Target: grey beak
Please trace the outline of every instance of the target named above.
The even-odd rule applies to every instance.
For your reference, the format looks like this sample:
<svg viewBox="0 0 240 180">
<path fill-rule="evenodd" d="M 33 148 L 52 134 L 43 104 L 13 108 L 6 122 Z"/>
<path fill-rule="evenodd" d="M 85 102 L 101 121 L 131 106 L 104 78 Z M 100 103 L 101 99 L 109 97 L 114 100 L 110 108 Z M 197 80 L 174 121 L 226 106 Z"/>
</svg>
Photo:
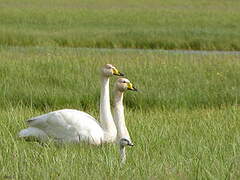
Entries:
<svg viewBox="0 0 240 180">
<path fill-rule="evenodd" d="M 128 146 L 134 146 L 134 144 L 130 142 L 129 142 Z"/>
</svg>

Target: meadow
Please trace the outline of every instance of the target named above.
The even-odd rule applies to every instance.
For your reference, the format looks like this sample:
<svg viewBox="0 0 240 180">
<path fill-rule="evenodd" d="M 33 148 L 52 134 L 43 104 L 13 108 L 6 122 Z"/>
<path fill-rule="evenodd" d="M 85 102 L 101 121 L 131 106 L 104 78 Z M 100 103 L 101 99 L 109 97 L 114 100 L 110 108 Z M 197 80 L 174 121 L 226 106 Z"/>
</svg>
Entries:
<svg viewBox="0 0 240 180">
<path fill-rule="evenodd" d="M 240 45 L 240 0 L 203 0 L 199 1 L 185 0 L 150 1 L 138 0 L 119 1 L 105 0 L 100 1 L 92 0 L 43 0 L 39 1 L 29 0 L 0 0 L 0 179 L 178 179 L 239 179 L 240 143 L 240 67 L 239 54 L 222 54 L 218 51 L 240 51 Z M 97 147 L 86 144 L 57 144 L 51 141 L 44 143 L 33 141 L 25 141 L 17 137 L 18 132 L 27 126 L 25 119 L 65 107 L 82 110 L 99 119 L 99 103 L 100 93 L 99 68 L 106 63 L 113 63 L 138 88 L 139 92 L 126 92 L 124 99 L 126 122 L 132 139 L 135 146 L 127 149 L 127 163 L 120 167 L 118 145 L 114 144 L 105 144 Z M 197 54 L 159 51 L 155 49 L 215 50 L 219 52 Z M 111 78 L 111 90 L 116 79 Z"/>
<path fill-rule="evenodd" d="M 156 51 L 79 49 L 75 48 L 43 47 L 0 47 L 0 129 L 0 179 L 7 179 L 239 179 L 240 141 L 240 96 L 239 87 L 240 65 L 239 56 L 211 54 L 206 55 L 194 54 L 165 53 Z M 37 142 L 29 142 L 16 138 L 19 130 L 26 127 L 25 119 L 54 110 L 64 108 L 73 108 L 86 111 L 98 119 L 99 115 L 99 93 L 100 89 L 99 74 L 99 68 L 106 63 L 112 63 L 129 78 L 138 89 L 139 93 L 129 92 L 125 93 L 125 110 L 126 122 L 135 146 L 127 149 L 127 162 L 122 168 L 119 163 L 118 145 L 108 144 L 96 147 L 85 144 L 56 144 L 50 141 L 44 144 Z M 117 78 L 112 78 L 111 83 L 112 85 Z"/>
<path fill-rule="evenodd" d="M 75 0 L 42 0 L 37 2 L 34 0 L 21 0 L 21 2 L 14 0 L 0 0 L 0 44 L 14 46 L 50 46 L 73 47 L 121 48 L 164 49 L 226 50 L 240 50 L 240 27 L 239 23 L 240 15 L 240 1 L 234 0 L 203 0 L 199 1 L 185 0 L 169 0 L 165 1 L 153 0 L 146 1 L 142 0 L 124 0 L 119 2 L 110 0 L 103 0 L 99 1 L 95 0 L 83 0 L 79 1 Z"/>
</svg>

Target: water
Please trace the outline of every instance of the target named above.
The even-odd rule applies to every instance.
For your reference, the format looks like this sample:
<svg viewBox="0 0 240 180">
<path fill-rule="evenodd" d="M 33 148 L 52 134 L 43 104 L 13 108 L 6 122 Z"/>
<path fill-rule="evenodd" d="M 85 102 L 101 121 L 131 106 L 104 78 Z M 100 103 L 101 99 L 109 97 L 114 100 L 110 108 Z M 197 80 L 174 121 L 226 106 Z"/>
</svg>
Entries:
<svg viewBox="0 0 240 180">
<path fill-rule="evenodd" d="M 133 52 L 152 52 L 167 53 L 185 54 L 200 54 L 204 55 L 211 54 L 235 55 L 240 55 L 240 51 L 228 51 L 210 50 L 172 50 L 154 49 L 143 49 L 125 48 L 75 48 L 78 49 L 84 50 L 84 49 L 88 50 L 103 51 L 107 52 L 108 51 L 114 51 Z"/>
<path fill-rule="evenodd" d="M 133 52 L 142 53 L 153 52 L 165 54 L 189 54 L 208 55 L 214 54 L 219 55 L 235 55 L 240 56 L 240 51 L 229 51 L 209 50 L 173 50 L 153 49 L 144 49 L 124 48 L 90 48 L 78 47 L 74 48 L 70 47 L 61 47 L 45 46 L 47 47 L 41 46 L 24 47 L 18 46 L 0 46 L 0 50 L 3 49 L 12 49 L 16 50 L 25 51 L 29 49 L 40 50 L 44 51 L 47 49 L 54 49 L 59 50 L 57 49 L 79 51 L 84 50 L 102 52 Z"/>
</svg>

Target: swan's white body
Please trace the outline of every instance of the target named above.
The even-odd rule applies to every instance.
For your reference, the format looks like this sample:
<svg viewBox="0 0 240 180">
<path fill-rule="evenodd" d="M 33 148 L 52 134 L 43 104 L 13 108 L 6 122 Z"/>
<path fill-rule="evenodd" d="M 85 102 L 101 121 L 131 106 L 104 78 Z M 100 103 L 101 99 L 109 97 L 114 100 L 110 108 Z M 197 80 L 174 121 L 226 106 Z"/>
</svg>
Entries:
<svg viewBox="0 0 240 180">
<path fill-rule="evenodd" d="M 116 127 L 113 120 L 110 108 L 109 87 L 109 77 L 115 73 L 117 75 L 121 75 L 114 66 L 107 64 L 103 69 L 102 78 L 102 82 L 100 104 L 100 124 L 93 117 L 86 113 L 78 110 L 66 109 L 55 111 L 42 115 L 27 120 L 30 126 L 29 128 L 21 130 L 18 137 L 36 137 L 42 140 L 52 138 L 60 142 L 78 142 L 85 141 L 91 144 L 98 145 L 105 142 L 114 142 L 117 136 L 117 132 Z"/>
<path fill-rule="evenodd" d="M 84 112 L 72 109 L 64 109 L 55 111 L 42 115 L 32 118 L 27 121 L 29 123 L 30 127 L 21 131 L 20 133 L 20 137 L 26 137 L 33 136 L 38 138 L 42 140 L 45 140 L 49 138 L 52 138 L 60 142 L 78 142 L 83 141 L 88 142 L 92 144 L 101 144 L 104 140 L 104 132 L 100 125 L 93 117 L 88 114 Z"/>
</svg>

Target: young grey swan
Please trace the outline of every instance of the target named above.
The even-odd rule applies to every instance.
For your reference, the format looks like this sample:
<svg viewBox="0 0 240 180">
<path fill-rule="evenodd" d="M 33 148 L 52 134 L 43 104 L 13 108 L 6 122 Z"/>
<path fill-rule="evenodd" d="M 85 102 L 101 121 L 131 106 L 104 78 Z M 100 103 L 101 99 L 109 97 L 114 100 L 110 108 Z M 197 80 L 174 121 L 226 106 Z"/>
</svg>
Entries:
<svg viewBox="0 0 240 180">
<path fill-rule="evenodd" d="M 125 147 L 128 146 L 134 146 L 134 144 L 127 139 L 123 138 L 122 137 L 119 141 L 120 149 L 120 156 L 121 164 L 124 164 L 126 160 L 126 156 Z"/>
<path fill-rule="evenodd" d="M 117 135 L 117 130 L 112 116 L 110 107 L 109 88 L 109 78 L 114 75 L 123 76 L 114 66 L 110 64 L 106 64 L 101 70 L 101 86 L 100 109 L 100 124 L 93 117 L 88 114 L 84 112 L 72 109 L 64 109 L 51 112 L 32 118 L 27 121 L 30 127 L 26 129 L 20 130 L 19 136 L 23 138 L 28 137 L 35 137 L 40 140 L 45 140 L 49 138 L 52 138 L 60 142 L 80 142 L 84 141 L 93 144 L 98 145 L 102 143 L 109 142 L 115 142 Z"/>
<path fill-rule="evenodd" d="M 121 163 L 123 163 L 126 161 L 126 157 L 125 146 L 133 146 L 128 130 L 125 123 L 124 111 L 123 102 L 123 98 L 124 92 L 128 90 L 137 91 L 137 90 L 128 79 L 124 78 L 119 78 L 116 83 L 115 85 L 115 89 L 114 94 L 115 94 L 114 101 L 114 121 L 116 125 L 117 129 L 117 137 L 120 147 L 120 153 Z"/>
</svg>

